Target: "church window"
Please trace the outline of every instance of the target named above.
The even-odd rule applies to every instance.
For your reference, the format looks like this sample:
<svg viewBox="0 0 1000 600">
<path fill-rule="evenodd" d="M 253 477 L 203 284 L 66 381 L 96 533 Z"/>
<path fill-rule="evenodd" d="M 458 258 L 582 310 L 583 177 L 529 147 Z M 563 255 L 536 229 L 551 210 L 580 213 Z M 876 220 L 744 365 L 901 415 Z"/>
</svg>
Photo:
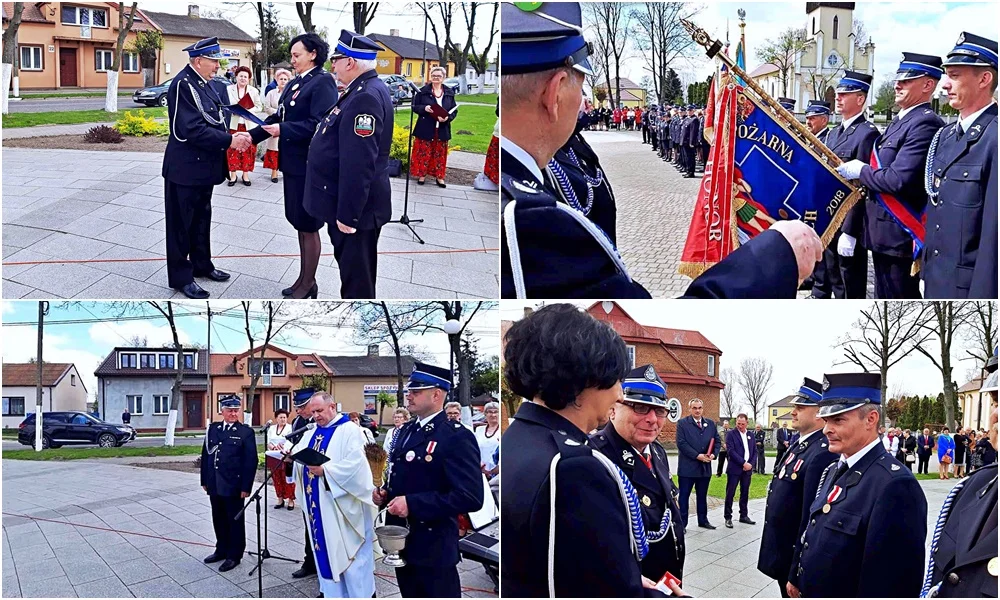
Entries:
<svg viewBox="0 0 1000 600">
<path fill-rule="evenodd" d="M 833 31 L 832 35 L 833 39 L 839 39 L 839 20 L 838 16 L 834 16 L 833 23 Z"/>
</svg>

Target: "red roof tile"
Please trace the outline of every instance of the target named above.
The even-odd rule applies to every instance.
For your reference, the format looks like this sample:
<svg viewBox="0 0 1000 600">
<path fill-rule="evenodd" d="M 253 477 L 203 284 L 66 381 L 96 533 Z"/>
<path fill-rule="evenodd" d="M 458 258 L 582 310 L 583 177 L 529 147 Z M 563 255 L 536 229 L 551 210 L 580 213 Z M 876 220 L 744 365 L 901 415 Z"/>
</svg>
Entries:
<svg viewBox="0 0 1000 600">
<path fill-rule="evenodd" d="M 29 363 L 5 363 L 2 367 L 2 386 L 23 386 L 28 387 L 37 385 L 38 380 L 37 371 L 37 364 Z M 59 380 L 73 365 L 69 363 L 44 363 L 42 373 L 42 386 L 54 386 Z"/>
</svg>

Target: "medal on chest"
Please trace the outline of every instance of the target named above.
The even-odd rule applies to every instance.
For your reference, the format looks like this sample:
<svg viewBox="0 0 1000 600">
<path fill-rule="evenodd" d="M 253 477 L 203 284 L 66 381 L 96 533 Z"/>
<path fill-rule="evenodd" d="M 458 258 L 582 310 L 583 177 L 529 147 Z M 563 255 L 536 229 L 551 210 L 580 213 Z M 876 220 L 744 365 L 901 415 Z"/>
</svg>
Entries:
<svg viewBox="0 0 1000 600">
<path fill-rule="evenodd" d="M 828 495 L 827 500 L 822 509 L 823 514 L 829 513 L 832 508 L 832 504 L 841 498 L 844 489 L 839 486 L 834 485 L 832 490 Z"/>
<path fill-rule="evenodd" d="M 800 458 L 795 464 L 793 468 L 793 471 L 790 477 L 793 480 L 797 479 L 797 472 L 800 468 L 802 465 L 804 461 Z"/>
<path fill-rule="evenodd" d="M 428 443 L 424 460 L 429 463 L 434 459 L 432 455 L 437 445 L 437 441 L 432 441 Z"/>
</svg>

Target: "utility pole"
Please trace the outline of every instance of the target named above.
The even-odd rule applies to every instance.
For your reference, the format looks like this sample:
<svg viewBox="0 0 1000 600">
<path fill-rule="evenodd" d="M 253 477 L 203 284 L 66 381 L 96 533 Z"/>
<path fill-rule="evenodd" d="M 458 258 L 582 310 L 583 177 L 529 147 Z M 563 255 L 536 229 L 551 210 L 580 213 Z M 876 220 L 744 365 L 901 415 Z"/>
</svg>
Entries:
<svg viewBox="0 0 1000 600">
<path fill-rule="evenodd" d="M 206 301 L 207 311 L 207 354 L 206 359 L 208 363 L 206 366 L 206 380 L 207 398 L 206 407 L 209 412 L 205 416 L 206 425 L 211 422 L 211 412 L 214 406 L 212 388 L 211 365 L 211 327 L 212 313 L 209 301 Z"/>
<path fill-rule="evenodd" d="M 38 324 L 36 361 L 37 365 L 36 398 L 35 423 L 35 448 L 36 452 L 42 451 L 43 428 L 42 406 L 43 386 L 43 329 L 44 317 L 48 311 L 48 302 L 44 301 L 39 301 L 38 306 Z"/>
</svg>

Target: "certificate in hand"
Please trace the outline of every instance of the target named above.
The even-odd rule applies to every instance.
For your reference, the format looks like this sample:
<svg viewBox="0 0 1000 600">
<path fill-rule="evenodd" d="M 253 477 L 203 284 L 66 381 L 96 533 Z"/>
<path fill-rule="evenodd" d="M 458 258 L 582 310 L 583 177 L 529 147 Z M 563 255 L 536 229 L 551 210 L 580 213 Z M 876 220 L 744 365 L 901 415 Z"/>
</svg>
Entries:
<svg viewBox="0 0 1000 600">
<path fill-rule="evenodd" d="M 232 104 L 230 105 L 225 105 L 224 108 L 241 117 L 260 126 L 265 125 L 265 122 L 243 107 L 238 104 Z"/>
<path fill-rule="evenodd" d="M 431 108 L 431 114 L 436 118 L 445 118 L 449 117 L 449 111 L 447 111 L 440 105 L 435 103 L 429 105 Z"/>
<path fill-rule="evenodd" d="M 290 456 L 295 460 L 309 466 L 319 466 L 329 461 L 329 457 L 311 448 L 306 447 Z"/>
</svg>

